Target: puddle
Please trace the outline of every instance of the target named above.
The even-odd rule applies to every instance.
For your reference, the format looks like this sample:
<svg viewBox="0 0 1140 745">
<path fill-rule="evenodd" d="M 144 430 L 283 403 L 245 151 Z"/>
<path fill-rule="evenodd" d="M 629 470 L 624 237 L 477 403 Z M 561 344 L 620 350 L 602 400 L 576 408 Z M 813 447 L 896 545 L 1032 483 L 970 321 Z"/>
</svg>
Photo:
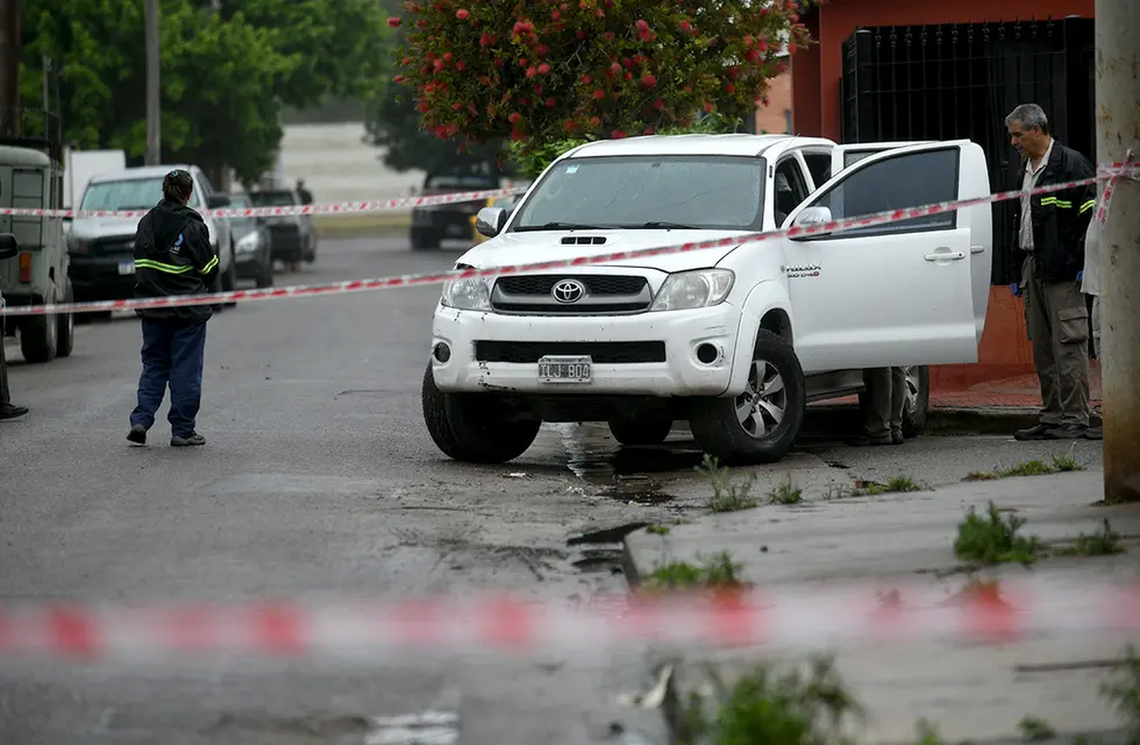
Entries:
<svg viewBox="0 0 1140 745">
<path fill-rule="evenodd" d="M 632 522 L 617 526 L 585 532 L 571 538 L 567 542 L 568 546 L 587 544 L 610 544 L 622 542 L 627 534 L 646 527 L 651 523 L 645 522 Z"/>
<path fill-rule="evenodd" d="M 575 568 L 584 573 L 603 573 L 613 575 L 619 575 L 623 573 L 622 564 L 622 548 L 588 548 L 582 550 L 579 557 L 571 563 Z"/>
<path fill-rule="evenodd" d="M 627 476 L 615 475 L 613 485 L 606 486 L 602 489 L 600 495 L 613 499 L 633 504 L 650 505 L 659 505 L 672 501 L 674 497 L 664 492 L 661 485 L 657 480 L 645 475 L 631 475 Z"/>
</svg>

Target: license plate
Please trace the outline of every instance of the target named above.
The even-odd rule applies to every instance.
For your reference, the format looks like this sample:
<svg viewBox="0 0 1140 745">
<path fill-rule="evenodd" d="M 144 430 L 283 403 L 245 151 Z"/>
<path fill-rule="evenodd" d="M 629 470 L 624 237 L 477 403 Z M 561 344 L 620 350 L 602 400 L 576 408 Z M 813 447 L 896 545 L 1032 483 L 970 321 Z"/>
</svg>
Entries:
<svg viewBox="0 0 1140 745">
<path fill-rule="evenodd" d="M 538 376 L 540 382 L 549 383 L 589 383 L 592 378 L 592 359 L 588 357 L 543 357 L 538 360 Z"/>
<path fill-rule="evenodd" d="M 120 275 L 129 275 L 135 272 L 134 261 L 122 261 L 124 262 L 119 262 L 118 271 Z"/>
</svg>

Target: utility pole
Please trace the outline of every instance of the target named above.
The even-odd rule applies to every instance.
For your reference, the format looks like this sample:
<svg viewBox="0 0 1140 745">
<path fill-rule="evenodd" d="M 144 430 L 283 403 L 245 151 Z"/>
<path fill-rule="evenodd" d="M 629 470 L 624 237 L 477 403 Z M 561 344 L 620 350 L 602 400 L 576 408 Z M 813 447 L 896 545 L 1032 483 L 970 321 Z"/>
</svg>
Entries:
<svg viewBox="0 0 1140 745">
<path fill-rule="evenodd" d="M 1123 178 L 1114 185 L 1109 214 L 1101 232 L 1101 273 L 1103 284 L 1101 301 L 1103 400 L 1103 456 L 1106 503 L 1140 503 L 1140 180 Z M 1140 158 L 1140 46 L 1140 3 L 1135 0 L 1095 0 L 1097 160 L 1101 163 L 1124 161 L 1130 148 Z"/>
<path fill-rule="evenodd" d="M 22 47 L 22 0 L 0 0 L 0 136 L 17 138 L 20 134 L 19 101 L 19 71 Z"/>
<path fill-rule="evenodd" d="M 158 165 L 161 160 L 161 124 L 160 103 L 161 99 L 158 0 L 145 0 L 145 44 L 146 66 L 146 146 L 145 161 L 146 165 Z"/>
</svg>

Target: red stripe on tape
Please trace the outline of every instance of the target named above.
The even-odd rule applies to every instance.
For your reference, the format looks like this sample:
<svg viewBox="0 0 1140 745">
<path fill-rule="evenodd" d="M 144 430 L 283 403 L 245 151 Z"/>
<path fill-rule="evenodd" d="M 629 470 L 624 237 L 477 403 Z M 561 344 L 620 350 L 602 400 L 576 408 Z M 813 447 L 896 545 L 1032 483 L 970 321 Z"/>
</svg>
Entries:
<svg viewBox="0 0 1140 745">
<path fill-rule="evenodd" d="M 47 622 L 53 645 L 61 651 L 69 655 L 83 657 L 93 657 L 98 650 L 98 633 L 93 618 L 84 609 L 67 605 L 58 605 L 48 611 Z"/>
</svg>

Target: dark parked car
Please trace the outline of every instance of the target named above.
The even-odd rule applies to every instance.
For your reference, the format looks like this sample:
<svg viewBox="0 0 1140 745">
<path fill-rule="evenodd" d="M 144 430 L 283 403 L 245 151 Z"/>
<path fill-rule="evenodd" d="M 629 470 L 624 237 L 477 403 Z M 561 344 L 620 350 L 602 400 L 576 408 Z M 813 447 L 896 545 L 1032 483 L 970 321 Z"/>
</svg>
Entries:
<svg viewBox="0 0 1140 745">
<path fill-rule="evenodd" d="M 471 240 L 471 220 L 486 202 L 475 202 L 435 205 L 413 208 L 409 238 L 413 250 L 438 248 L 444 238 Z M 446 169 L 427 173 L 422 190 L 423 195 L 496 189 L 500 186 L 499 175 L 487 164 L 480 163 L 464 168 L 457 168 L 453 165 Z"/>
<path fill-rule="evenodd" d="M 273 260 L 270 231 L 263 218 L 247 217 L 231 218 L 230 223 L 235 245 L 235 259 L 237 263 L 238 278 L 254 280 L 258 289 L 273 286 Z M 244 209 L 254 206 L 248 194 L 238 193 L 231 196 L 231 207 L 235 209 Z"/>
<path fill-rule="evenodd" d="M 291 215 L 287 216 L 263 218 L 270 235 L 271 252 L 273 259 L 289 263 L 295 263 L 301 260 L 311 263 L 316 260 L 317 238 L 312 226 L 311 217 L 307 215 Z M 302 204 L 300 196 L 293 189 L 273 189 L 251 192 L 249 196 L 254 206 L 259 207 L 298 206 Z"/>
</svg>

